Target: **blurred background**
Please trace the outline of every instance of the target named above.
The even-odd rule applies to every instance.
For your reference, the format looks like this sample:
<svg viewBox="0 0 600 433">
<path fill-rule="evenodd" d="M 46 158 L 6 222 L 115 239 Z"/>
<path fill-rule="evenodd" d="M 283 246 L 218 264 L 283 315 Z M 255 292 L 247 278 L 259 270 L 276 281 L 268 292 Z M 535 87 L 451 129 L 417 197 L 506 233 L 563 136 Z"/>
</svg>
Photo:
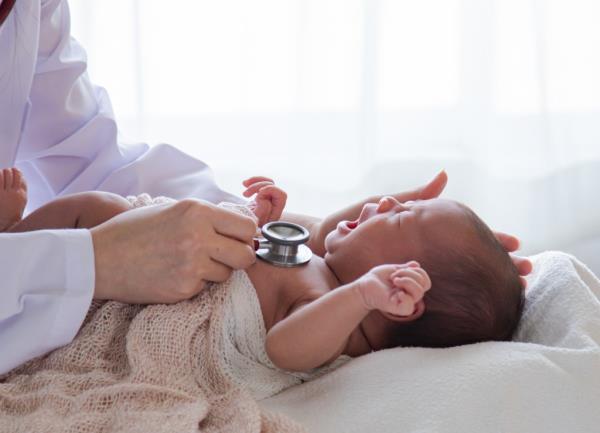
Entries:
<svg viewBox="0 0 600 433">
<path fill-rule="evenodd" d="M 451 179 L 444 195 L 468 204 L 493 228 L 519 235 L 526 255 L 547 249 L 572 251 L 600 275 L 600 2 L 593 0 L 230 0 L 71 0 L 72 34 L 87 49 L 91 81 L 108 90 L 124 142 L 170 143 L 212 165 L 219 183 L 228 191 L 241 194 L 241 180 L 257 174 L 273 177 L 288 193 L 290 211 L 322 216 L 366 195 L 397 192 L 425 183 L 443 168 Z"/>
</svg>

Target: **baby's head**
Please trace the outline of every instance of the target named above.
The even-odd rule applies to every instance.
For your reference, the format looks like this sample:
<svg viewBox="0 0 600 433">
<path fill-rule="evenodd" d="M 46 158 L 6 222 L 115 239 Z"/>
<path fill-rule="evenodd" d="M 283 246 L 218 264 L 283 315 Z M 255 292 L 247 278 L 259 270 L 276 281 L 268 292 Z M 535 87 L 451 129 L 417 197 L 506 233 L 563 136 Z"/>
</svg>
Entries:
<svg viewBox="0 0 600 433">
<path fill-rule="evenodd" d="M 388 196 L 378 203 L 365 205 L 357 222 L 342 221 L 326 238 L 326 262 L 343 284 L 353 281 L 375 266 L 388 263 L 404 263 L 415 259 L 429 273 L 433 287 L 424 295 L 425 313 L 402 319 L 377 311 L 371 312 L 365 331 L 373 333 L 372 339 L 382 342 L 379 348 L 405 346 L 445 347 L 491 340 L 509 340 L 518 324 L 523 305 L 523 291 L 518 272 L 511 259 L 489 229 L 473 211 L 461 204 L 450 200 L 438 199 L 401 203 Z"/>
</svg>

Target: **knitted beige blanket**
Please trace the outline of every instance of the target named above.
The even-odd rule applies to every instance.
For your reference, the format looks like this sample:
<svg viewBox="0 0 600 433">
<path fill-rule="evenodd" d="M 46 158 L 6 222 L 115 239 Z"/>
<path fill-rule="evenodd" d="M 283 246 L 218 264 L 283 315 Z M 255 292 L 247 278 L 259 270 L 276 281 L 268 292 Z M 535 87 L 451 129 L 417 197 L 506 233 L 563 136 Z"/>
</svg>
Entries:
<svg viewBox="0 0 600 433">
<path fill-rule="evenodd" d="M 283 415 L 267 412 L 259 406 L 249 389 L 236 382 L 223 355 L 230 344 L 224 336 L 223 326 L 227 325 L 227 301 L 232 284 L 211 284 L 193 299 L 172 305 L 152 305 L 146 306 L 94 301 L 76 338 L 68 345 L 27 363 L 0 377 L 0 433 L 107 432 L 165 432 L 173 433 L 196 432 L 305 432 L 304 428 Z M 153 199 L 144 194 L 129 198 L 135 207 L 171 201 L 162 197 Z"/>
<path fill-rule="evenodd" d="M 0 377 L 0 432 L 145 432 L 297 432 L 305 430 L 288 418 L 262 410 L 248 391 L 234 384 L 221 367 L 223 306 L 226 295 L 219 285 L 211 285 L 193 299 L 176 304 L 143 306 L 122 304 L 117 302 L 94 302 L 77 337 L 71 344 L 30 362 Z"/>
</svg>

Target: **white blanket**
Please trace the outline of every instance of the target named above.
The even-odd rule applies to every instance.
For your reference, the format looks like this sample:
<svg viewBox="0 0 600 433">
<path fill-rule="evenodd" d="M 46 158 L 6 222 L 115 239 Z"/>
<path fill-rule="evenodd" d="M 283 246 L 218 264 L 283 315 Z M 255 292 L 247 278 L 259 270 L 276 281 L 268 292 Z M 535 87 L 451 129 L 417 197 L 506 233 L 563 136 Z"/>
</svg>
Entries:
<svg viewBox="0 0 600 433">
<path fill-rule="evenodd" d="M 313 381 L 294 387 L 261 402 L 264 407 L 287 414 L 305 425 L 310 432 L 509 432 L 513 433 L 560 432 L 600 432 L 600 281 L 578 260 L 564 253 L 546 252 L 531 258 L 534 263 L 534 271 L 530 277 L 524 314 L 514 342 L 490 342 L 444 349 L 396 348 L 378 352 L 355 359 L 333 372 Z"/>
</svg>

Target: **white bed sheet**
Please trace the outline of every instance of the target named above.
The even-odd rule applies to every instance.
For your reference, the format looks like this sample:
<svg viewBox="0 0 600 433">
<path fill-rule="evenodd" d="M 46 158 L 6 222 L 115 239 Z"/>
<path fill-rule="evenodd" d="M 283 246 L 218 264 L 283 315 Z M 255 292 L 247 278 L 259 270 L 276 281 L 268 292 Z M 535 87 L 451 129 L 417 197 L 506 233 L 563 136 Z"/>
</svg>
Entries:
<svg viewBox="0 0 600 433">
<path fill-rule="evenodd" d="M 261 402 L 262 407 L 286 414 L 302 423 L 310 432 L 321 433 L 346 432 L 545 432 L 600 432 L 600 282 L 586 267 L 573 257 L 560 252 L 546 252 L 533 257 L 534 271 L 530 277 L 525 311 L 514 342 L 490 342 L 445 349 L 397 348 L 374 353 L 351 361 L 337 370 L 316 380 L 294 387 Z"/>
</svg>

